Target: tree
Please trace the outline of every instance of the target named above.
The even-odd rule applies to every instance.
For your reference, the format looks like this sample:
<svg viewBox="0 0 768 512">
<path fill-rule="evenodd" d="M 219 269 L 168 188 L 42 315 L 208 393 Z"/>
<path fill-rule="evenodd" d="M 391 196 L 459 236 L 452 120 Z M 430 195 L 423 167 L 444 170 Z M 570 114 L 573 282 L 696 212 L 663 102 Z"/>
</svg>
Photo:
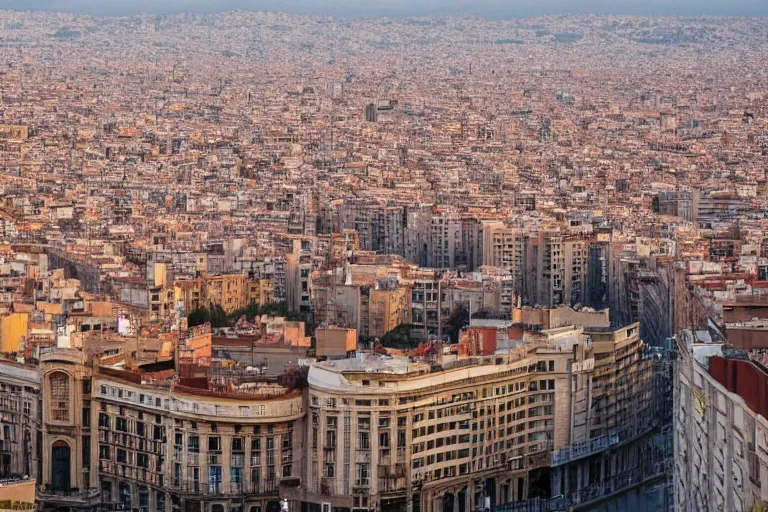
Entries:
<svg viewBox="0 0 768 512">
<path fill-rule="evenodd" d="M 188 322 L 189 327 L 198 326 L 210 321 L 210 317 L 209 312 L 205 307 L 201 307 L 191 311 L 187 316 Z"/>
<path fill-rule="evenodd" d="M 230 327 L 232 322 L 220 304 L 211 304 L 210 309 L 210 318 L 211 326 L 215 328 L 222 327 Z"/>
<path fill-rule="evenodd" d="M 469 323 L 469 310 L 462 303 L 461 306 L 453 311 L 448 319 L 449 328 L 448 328 L 450 339 L 452 343 L 458 343 L 460 333 L 463 327 L 467 326 Z"/>
<path fill-rule="evenodd" d="M 409 324 L 401 324 L 388 332 L 381 338 L 380 342 L 384 348 L 393 348 L 407 350 L 414 347 L 416 344 L 412 342 L 410 334 L 413 326 Z"/>
<path fill-rule="evenodd" d="M 289 321 L 302 321 L 303 319 L 299 314 L 289 311 L 285 304 L 280 304 L 268 303 L 261 306 L 254 302 L 243 308 L 239 308 L 229 316 L 235 321 L 245 314 L 248 321 L 253 321 L 257 316 L 266 315 L 272 317 L 284 317 Z"/>
</svg>

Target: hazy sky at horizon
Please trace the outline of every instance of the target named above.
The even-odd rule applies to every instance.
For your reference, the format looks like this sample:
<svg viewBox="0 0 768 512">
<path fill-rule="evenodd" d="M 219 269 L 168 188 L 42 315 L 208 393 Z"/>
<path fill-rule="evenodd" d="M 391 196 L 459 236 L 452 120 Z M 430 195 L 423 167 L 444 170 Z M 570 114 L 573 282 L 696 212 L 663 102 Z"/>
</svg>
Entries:
<svg viewBox="0 0 768 512">
<path fill-rule="evenodd" d="M 768 16 L 768 0 L 584 0 L 580 1 L 562 0 L 188 0 L 0 0 L 0 8 L 20 10 L 38 10 L 71 12 L 98 15 L 128 15 L 140 13 L 209 12 L 218 12 L 236 9 L 279 11 L 301 14 L 364 17 L 393 16 L 412 16 L 435 13 L 462 13 L 497 18 L 532 16 L 545 14 L 594 13 L 608 13 L 650 15 L 713 15 Z"/>
</svg>

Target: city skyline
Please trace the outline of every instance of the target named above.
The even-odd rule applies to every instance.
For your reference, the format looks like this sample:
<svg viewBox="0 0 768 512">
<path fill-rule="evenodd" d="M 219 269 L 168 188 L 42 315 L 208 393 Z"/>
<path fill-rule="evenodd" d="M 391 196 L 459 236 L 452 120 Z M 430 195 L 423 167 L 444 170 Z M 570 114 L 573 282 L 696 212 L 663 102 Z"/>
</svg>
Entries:
<svg viewBox="0 0 768 512">
<path fill-rule="evenodd" d="M 350 0 L 325 0 L 320 2 L 307 0 L 228 0 L 221 2 L 212 2 L 208 0 L 166 0 L 160 1 L 138 0 L 130 3 L 119 0 L 34 0 L 30 1 L 6 0 L 0 8 L 19 10 L 67 12 L 100 16 L 121 16 L 143 14 L 170 14 L 187 12 L 212 13 L 236 10 L 282 12 L 304 15 L 349 17 L 358 18 L 397 17 L 440 15 L 473 15 L 493 19 L 503 19 L 552 15 L 587 14 L 607 14 L 649 16 L 768 16 L 768 6 L 763 2 L 751 0 L 737 0 L 733 2 L 718 0 L 701 1 L 687 0 L 672 2 L 665 0 L 642 1 L 638 0 L 593 0 L 575 3 L 568 0 L 516 0 L 510 3 L 499 0 L 468 1 L 464 0 L 423 0 L 416 2 L 374 0 L 364 5 Z"/>
<path fill-rule="evenodd" d="M 343 18 L 245 10 L 114 17 L 3 9 L 0 13 L 0 504 L 32 512 L 641 512 L 756 511 L 768 508 L 768 38 L 768 17 L 577 15 L 492 19 L 466 15 Z"/>
</svg>

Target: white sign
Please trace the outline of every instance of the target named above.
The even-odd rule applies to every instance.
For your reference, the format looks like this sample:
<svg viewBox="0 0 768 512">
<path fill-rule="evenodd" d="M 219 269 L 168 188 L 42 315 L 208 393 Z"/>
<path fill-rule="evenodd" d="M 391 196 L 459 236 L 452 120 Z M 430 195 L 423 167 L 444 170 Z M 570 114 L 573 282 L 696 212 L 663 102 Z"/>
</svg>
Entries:
<svg viewBox="0 0 768 512">
<path fill-rule="evenodd" d="M 595 362 L 594 358 L 590 358 L 581 362 L 574 362 L 572 365 L 572 372 L 581 372 L 594 370 L 594 366 Z"/>
</svg>

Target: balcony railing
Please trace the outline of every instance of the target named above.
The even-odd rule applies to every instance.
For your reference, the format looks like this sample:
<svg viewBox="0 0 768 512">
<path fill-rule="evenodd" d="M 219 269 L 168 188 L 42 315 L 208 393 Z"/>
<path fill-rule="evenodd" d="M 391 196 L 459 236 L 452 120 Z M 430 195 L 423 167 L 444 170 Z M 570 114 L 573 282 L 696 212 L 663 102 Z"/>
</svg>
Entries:
<svg viewBox="0 0 768 512">
<path fill-rule="evenodd" d="M 522 501 L 517 501 L 497 506 L 495 509 L 496 512 L 554 512 L 567 510 L 566 500 L 562 497 L 548 499 L 534 498 Z"/>
<path fill-rule="evenodd" d="M 564 464 L 570 461 L 585 457 L 604 450 L 619 443 L 619 435 L 615 433 L 593 439 L 575 443 L 567 447 L 560 448 L 557 452 L 552 452 L 550 461 L 552 466 Z"/>
<path fill-rule="evenodd" d="M 244 482 L 232 482 L 228 483 L 200 481 L 193 481 L 174 480 L 174 487 L 191 495 L 202 496 L 240 496 L 246 494 L 259 494 L 271 492 L 267 488 L 267 482 L 254 482 L 250 483 Z M 273 489 L 277 490 L 276 484 Z"/>
<path fill-rule="evenodd" d="M 100 490 L 97 488 L 89 488 L 81 489 L 77 488 L 67 489 L 53 489 L 48 486 L 38 488 L 38 497 L 43 502 L 48 501 L 52 502 L 61 501 L 76 503 L 86 502 L 85 503 L 98 501 L 100 496 Z"/>
<path fill-rule="evenodd" d="M 550 460 L 551 466 L 557 466 L 575 460 L 595 454 L 612 447 L 629 441 L 645 434 L 659 424 L 659 418 L 652 418 L 647 421 L 641 421 L 640 423 L 621 430 L 592 439 L 579 442 L 566 447 L 560 448 L 557 452 L 552 452 Z"/>
<path fill-rule="evenodd" d="M 670 471 L 669 461 L 662 461 L 633 469 L 624 472 L 604 482 L 581 489 L 571 494 L 569 502 L 570 506 L 582 505 L 628 489 L 651 479 L 662 477 Z"/>
</svg>

